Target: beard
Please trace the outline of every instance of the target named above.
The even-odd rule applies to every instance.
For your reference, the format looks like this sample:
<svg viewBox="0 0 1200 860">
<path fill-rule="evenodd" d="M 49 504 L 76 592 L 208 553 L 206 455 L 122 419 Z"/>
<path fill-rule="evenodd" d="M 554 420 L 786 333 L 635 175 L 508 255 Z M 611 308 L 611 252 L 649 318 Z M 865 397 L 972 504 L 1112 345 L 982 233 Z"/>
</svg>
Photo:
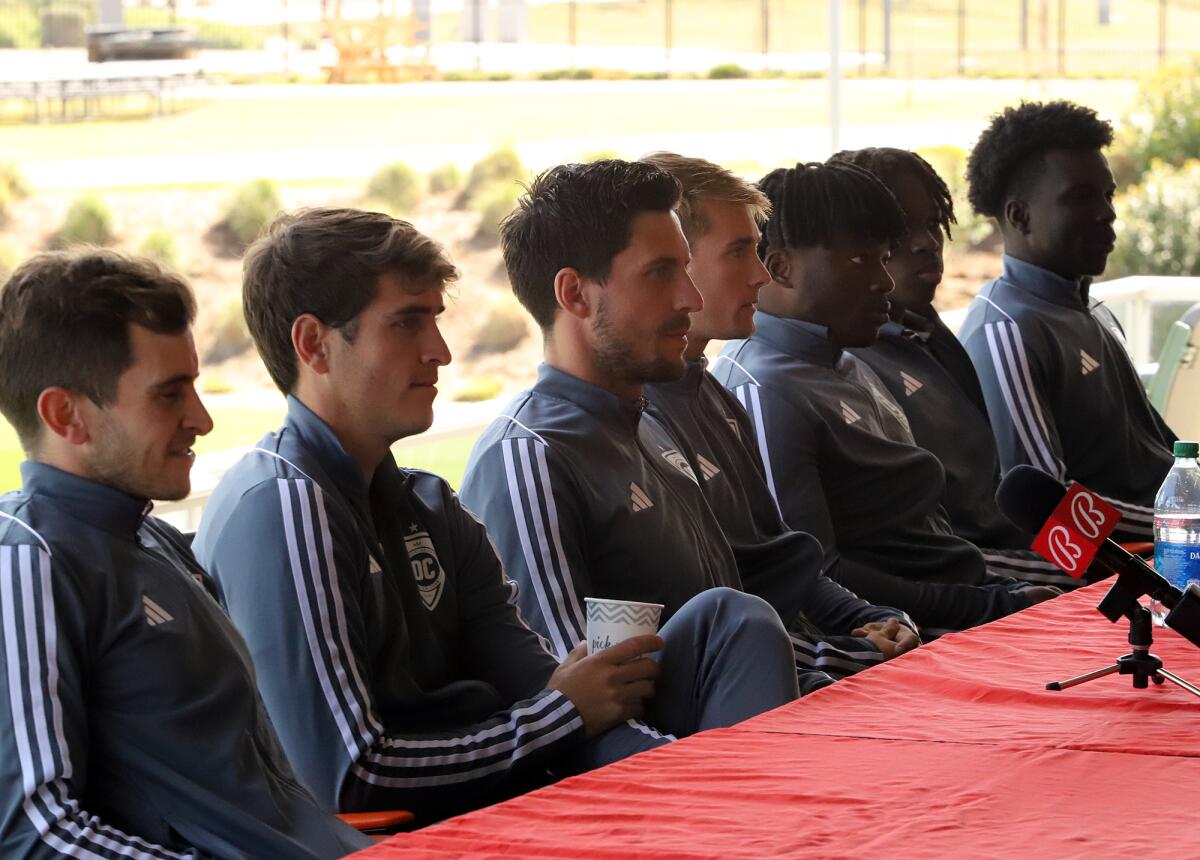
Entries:
<svg viewBox="0 0 1200 860">
<path fill-rule="evenodd" d="M 138 454 L 140 450 L 125 428 L 110 418 L 97 434 L 95 447 L 86 465 L 87 473 L 90 479 L 118 490 L 134 498 L 151 500 L 172 501 L 185 498 L 190 491 L 190 480 L 185 479 L 181 484 L 162 475 L 147 475 L 145 469 L 140 466 Z"/>
<path fill-rule="evenodd" d="M 633 343 L 615 330 L 605 302 L 601 301 L 593 325 L 595 337 L 595 366 L 600 373 L 609 378 L 627 384 L 641 384 L 676 381 L 683 376 L 685 365 L 682 356 L 674 359 L 662 357 L 643 359 L 636 356 Z M 688 325 L 688 316 L 682 315 L 661 324 L 655 332 L 656 337 Z"/>
</svg>

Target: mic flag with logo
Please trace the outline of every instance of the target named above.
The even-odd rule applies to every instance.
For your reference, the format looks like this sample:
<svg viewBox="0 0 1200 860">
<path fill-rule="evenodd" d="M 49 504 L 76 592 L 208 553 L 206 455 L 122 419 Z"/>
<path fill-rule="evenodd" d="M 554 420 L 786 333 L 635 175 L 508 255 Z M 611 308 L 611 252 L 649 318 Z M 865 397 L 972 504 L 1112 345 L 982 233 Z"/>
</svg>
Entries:
<svg viewBox="0 0 1200 860">
<path fill-rule="evenodd" d="M 1032 549 L 1075 579 L 1082 577 L 1101 546 L 1113 531 L 1121 518 L 1117 509 L 1079 484 L 1073 484 L 1064 495 L 1032 543 Z"/>
</svg>

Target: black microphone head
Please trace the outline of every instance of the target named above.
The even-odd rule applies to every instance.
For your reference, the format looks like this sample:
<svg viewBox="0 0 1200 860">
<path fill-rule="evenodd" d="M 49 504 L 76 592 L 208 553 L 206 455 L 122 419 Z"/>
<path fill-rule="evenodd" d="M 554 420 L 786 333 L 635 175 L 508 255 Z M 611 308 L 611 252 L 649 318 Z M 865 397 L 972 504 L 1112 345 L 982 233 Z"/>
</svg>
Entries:
<svg viewBox="0 0 1200 860">
<path fill-rule="evenodd" d="M 1033 466 L 1023 464 L 1015 467 L 1004 476 L 999 485 L 995 497 L 997 505 L 1006 518 L 1016 526 L 1031 535 L 1037 535 L 1067 491 L 1064 485 L 1052 476 Z"/>
</svg>

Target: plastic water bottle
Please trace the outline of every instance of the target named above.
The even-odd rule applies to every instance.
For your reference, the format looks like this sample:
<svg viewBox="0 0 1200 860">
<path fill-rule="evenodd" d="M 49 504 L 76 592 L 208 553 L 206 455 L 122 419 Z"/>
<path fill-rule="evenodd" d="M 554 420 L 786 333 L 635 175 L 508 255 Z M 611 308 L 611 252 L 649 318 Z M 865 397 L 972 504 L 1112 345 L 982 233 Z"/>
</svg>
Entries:
<svg viewBox="0 0 1200 860">
<path fill-rule="evenodd" d="M 1176 441 L 1173 450 L 1175 462 L 1159 490 L 1155 502 L 1154 529 L 1154 560 L 1157 571 L 1175 586 L 1183 591 L 1191 581 L 1200 582 L 1200 466 L 1197 461 L 1200 450 L 1200 443 L 1188 441 Z M 1152 601 L 1152 611 L 1160 622 L 1168 610 L 1157 601 Z"/>
</svg>

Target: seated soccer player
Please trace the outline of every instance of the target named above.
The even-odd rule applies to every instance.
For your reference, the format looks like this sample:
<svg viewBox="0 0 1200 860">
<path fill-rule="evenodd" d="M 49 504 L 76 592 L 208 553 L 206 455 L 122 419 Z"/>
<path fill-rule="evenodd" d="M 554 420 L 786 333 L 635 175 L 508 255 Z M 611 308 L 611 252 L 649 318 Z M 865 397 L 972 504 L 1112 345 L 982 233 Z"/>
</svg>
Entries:
<svg viewBox="0 0 1200 860">
<path fill-rule="evenodd" d="M 1067 575 L 1029 549 L 1032 538 L 1005 519 L 994 499 L 1000 477 L 999 462 L 982 391 L 969 356 L 933 308 L 933 298 L 943 273 L 943 244 L 955 219 L 950 191 L 930 165 L 914 152 L 890 148 L 870 148 L 839 153 L 832 159 L 856 164 L 870 171 L 892 191 L 904 214 L 906 232 L 888 259 L 887 270 L 896 285 L 888 297 L 890 302 L 889 321 L 882 326 L 874 346 L 852 349 L 852 353 L 871 367 L 904 411 L 917 444 L 934 454 L 944 467 L 946 479 L 945 509 L 955 533 L 980 547 L 991 570 L 1028 581 L 1074 589 L 1083 581 Z"/>
<path fill-rule="evenodd" d="M 149 261 L 92 250 L 38 255 L 16 269 L 0 294 L 0 410 L 16 430 L 29 459 L 21 465 L 23 488 L 0 497 L 0 673 L 6 680 L 0 687 L 0 856 L 14 858 L 342 857 L 370 841 L 336 819 L 294 776 L 256 692 L 252 659 L 179 532 L 150 515 L 150 499 L 177 500 L 189 494 L 194 440 L 213 426 L 194 388 L 198 363 L 190 331 L 196 305 L 185 282 Z"/>
<path fill-rule="evenodd" d="M 543 331 L 545 359 L 533 388 L 517 396 L 475 444 L 462 489 L 463 501 L 484 521 L 509 573 L 519 582 L 522 613 L 561 658 L 583 637 L 585 597 L 599 597 L 661 603 L 668 619 L 695 597 L 719 586 L 750 615 L 766 610 L 779 626 L 778 614 L 759 597 L 728 591 L 742 587 L 734 555 L 703 494 L 684 447 L 663 422 L 645 411 L 644 385 L 681 376 L 690 315 L 702 302 L 687 273 L 688 249 L 674 211 L 681 191 L 674 177 L 649 164 L 610 160 L 555 167 L 539 176 L 501 227 L 501 246 L 513 291 Z M 796 667 L 803 692 L 831 684 L 831 677 L 802 660 Z"/>
<path fill-rule="evenodd" d="M 1123 515 L 1114 539 L 1145 540 L 1152 538 L 1154 497 L 1173 461 L 1174 434 L 1152 406 L 1126 350 L 1121 327 L 1111 311 L 1088 294 L 1092 278 L 1103 272 L 1114 242 L 1113 178 L 1102 150 L 1112 142 L 1112 127 L 1089 108 L 1063 101 L 1024 104 L 997 114 L 979 139 L 968 161 L 969 199 L 976 212 L 996 219 L 1004 242 L 1003 272 L 983 287 L 971 305 L 959 335 L 979 375 L 1003 470 L 1028 463 L 1065 482 L 1077 481 L 1111 501 Z"/>
<path fill-rule="evenodd" d="M 731 546 L 746 590 L 769 600 L 787 622 L 798 661 L 808 660 L 831 675 L 842 676 L 907 651 L 919 643 L 911 621 L 899 610 L 873 606 L 834 582 L 823 570 L 822 547 L 812 536 L 787 529 L 766 483 L 754 430 L 742 405 L 708 373 L 704 351 L 710 341 L 746 337 L 753 332 L 754 305 L 760 288 L 771 279 L 756 252 L 760 236 L 758 225 L 770 211 L 768 200 L 758 189 L 713 162 L 669 153 L 658 153 L 641 159 L 671 173 L 680 183 L 683 195 L 677 212 L 692 255 L 688 273 L 703 298 L 703 308 L 691 315 L 684 375 L 678 380 L 653 382 L 645 387 L 653 413 L 663 416 L 688 449 L 705 495 Z"/>
<path fill-rule="evenodd" d="M 438 327 L 445 287 L 458 275 L 440 246 L 408 224 L 380 214 L 335 208 L 280 217 L 245 257 L 243 302 L 251 334 L 276 385 L 287 394 L 287 420 L 224 476 L 207 507 L 196 541 L 198 555 L 218 582 L 222 598 L 250 646 L 266 708 L 297 770 L 322 801 L 344 811 L 401 806 L 429 820 L 504 797 L 544 778 L 547 767 L 560 772 L 593 766 L 668 742 L 673 735 L 729 724 L 796 697 L 788 641 L 769 608 L 746 614 L 722 592 L 688 604 L 657 636 L 640 636 L 588 657 L 578 637 L 557 662 L 517 614 L 514 592 L 484 530 L 439 476 L 398 467 L 388 449 L 393 442 L 429 428 L 439 369 L 451 359 Z M 658 663 L 646 655 L 659 649 L 666 672 L 657 686 Z"/>
<path fill-rule="evenodd" d="M 773 206 L 761 246 L 772 281 L 760 291 L 755 332 L 748 340 L 729 342 L 713 365 L 713 374 L 746 405 L 757 431 L 769 482 L 787 524 L 815 535 L 827 551 L 840 554 L 839 581 L 866 600 L 902 609 L 930 633 L 973 626 L 1011 613 L 1058 592 L 989 573 L 979 549 L 953 534 L 941 504 L 944 493 L 943 469 L 935 456 L 915 445 L 904 413 L 872 371 L 845 349 L 873 344 L 887 316 L 891 280 L 885 267 L 890 251 L 905 233 L 903 216 L 892 194 L 869 171 L 836 161 L 773 171 L 759 184 Z"/>
</svg>

